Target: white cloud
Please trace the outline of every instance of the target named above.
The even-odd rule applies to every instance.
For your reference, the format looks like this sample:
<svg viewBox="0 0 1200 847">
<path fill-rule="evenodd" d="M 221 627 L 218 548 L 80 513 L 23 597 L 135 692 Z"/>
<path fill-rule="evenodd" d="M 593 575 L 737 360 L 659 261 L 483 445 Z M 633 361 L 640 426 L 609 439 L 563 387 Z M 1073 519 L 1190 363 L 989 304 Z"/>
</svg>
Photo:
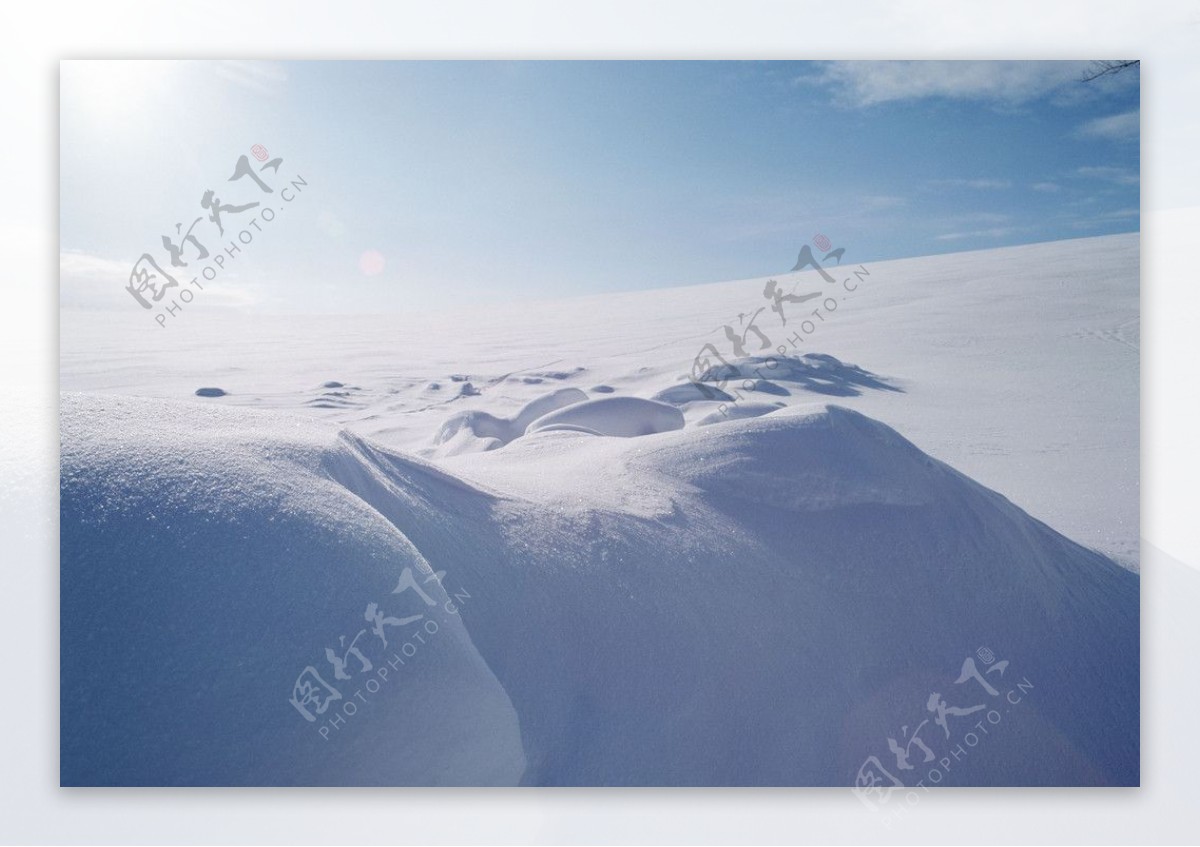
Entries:
<svg viewBox="0 0 1200 847">
<path fill-rule="evenodd" d="M 1111 226 L 1116 222 L 1136 217 L 1138 210 L 1120 210 L 1116 212 L 1103 214 L 1095 217 L 1071 221 L 1069 224 L 1073 229 L 1082 230 L 1094 229 L 1103 226 Z"/>
<path fill-rule="evenodd" d="M 1006 189 L 1011 187 L 1011 181 L 1006 179 L 988 178 L 974 178 L 968 179 L 957 178 L 949 179 L 935 180 L 929 184 L 936 187 L 963 188 L 978 190 L 989 190 Z"/>
<path fill-rule="evenodd" d="M 60 253 L 60 303 L 63 308 L 126 308 L 134 302 L 123 289 L 128 283 L 133 261 L 116 260 L 73 250 Z"/>
<path fill-rule="evenodd" d="M 948 233 L 935 236 L 936 240 L 948 241 L 949 240 L 958 240 L 970 238 L 1000 238 L 1013 233 L 1015 229 L 1011 227 L 995 227 L 991 228 L 969 231 Z"/>
<path fill-rule="evenodd" d="M 1041 97 L 1067 85 L 1079 83 L 1089 63 L 1072 61 L 838 61 L 826 63 L 817 77 L 805 77 L 799 81 L 823 83 L 833 89 L 838 99 L 852 105 L 865 106 L 904 100 L 934 97 L 965 100 L 989 101 L 1010 105 L 1016 105 Z"/>
<path fill-rule="evenodd" d="M 282 65 L 271 61 L 221 60 L 215 63 L 216 75 L 239 86 L 261 94 L 273 95 L 279 92 L 288 77 Z"/>
<path fill-rule="evenodd" d="M 967 222 L 987 224 L 1001 224 L 1006 223 L 1012 219 L 1008 214 L 989 212 L 968 212 L 956 216 L 956 220 L 963 222 Z"/>
<path fill-rule="evenodd" d="M 1067 216 L 1066 223 L 1074 229 L 1083 230 L 1107 226 L 1136 219 L 1140 214 L 1140 209 L 1133 207 L 1123 207 L 1104 211 L 1095 208 L 1095 203 L 1088 202 L 1084 204 L 1093 206 L 1082 213 L 1072 213 Z M 1088 198 L 1089 202 L 1098 198 Z"/>
<path fill-rule="evenodd" d="M 63 307 L 86 308 L 127 308 L 134 302 L 125 290 L 136 257 L 126 260 L 117 260 L 74 250 L 60 252 L 60 302 Z M 221 306 L 246 306 L 258 302 L 260 298 L 243 286 L 233 286 L 225 282 L 205 283 L 203 297 L 206 305 Z M 225 276 L 231 281 L 237 280 L 234 272 L 226 272 Z"/>
<path fill-rule="evenodd" d="M 1076 176 L 1088 179 L 1101 180 L 1122 185 L 1135 185 L 1139 183 L 1139 175 L 1127 169 L 1109 166 L 1086 166 L 1079 168 L 1074 172 Z"/>
<path fill-rule="evenodd" d="M 67 251 L 60 254 L 60 280 L 94 284 L 117 280 L 127 280 L 133 262 L 108 259 L 84 253 L 80 251 Z"/>
<path fill-rule="evenodd" d="M 1105 138 L 1116 140 L 1130 140 L 1139 138 L 1140 126 L 1140 110 L 1133 110 L 1128 112 L 1088 121 L 1079 128 L 1079 134 L 1083 136 Z"/>
<path fill-rule="evenodd" d="M 1039 182 L 1034 184 L 1030 187 L 1035 191 L 1051 193 L 1061 191 L 1061 186 L 1053 182 Z"/>
<path fill-rule="evenodd" d="M 881 210 L 900 207 L 907 205 L 907 201 L 905 198 L 891 195 L 869 195 L 862 198 L 862 202 L 864 207 L 869 210 Z"/>
</svg>

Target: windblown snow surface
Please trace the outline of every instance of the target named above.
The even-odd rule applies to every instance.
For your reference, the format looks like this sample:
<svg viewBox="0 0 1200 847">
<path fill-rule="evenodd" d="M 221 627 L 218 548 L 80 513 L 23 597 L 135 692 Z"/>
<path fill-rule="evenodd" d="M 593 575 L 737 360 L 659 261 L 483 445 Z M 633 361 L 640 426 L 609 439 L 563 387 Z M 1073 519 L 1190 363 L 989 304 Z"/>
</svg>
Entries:
<svg viewBox="0 0 1200 847">
<path fill-rule="evenodd" d="M 81 315 L 64 316 L 61 487 L 61 781 L 67 785 L 851 785 L 871 755 L 911 784 L 932 765 L 910 744 L 912 772 L 898 771 L 887 741 L 920 735 L 940 760 L 961 744 L 943 775 L 946 785 L 1136 785 L 1139 772 L 1139 579 L 1136 572 L 1137 236 L 1113 237 L 869 265 L 869 278 L 807 343 L 788 353 L 729 356 L 695 384 L 687 379 L 698 351 L 761 294 L 764 279 L 559 302 L 481 321 L 395 328 L 370 319 L 288 320 L 289 333 L 197 311 L 174 336 Z M 936 724 L 931 694 L 952 706 L 989 707 Z M 994 691 L 961 676 L 968 656 Z M 1078 532 L 1080 544 L 1052 528 L 1056 516 Z"/>
</svg>

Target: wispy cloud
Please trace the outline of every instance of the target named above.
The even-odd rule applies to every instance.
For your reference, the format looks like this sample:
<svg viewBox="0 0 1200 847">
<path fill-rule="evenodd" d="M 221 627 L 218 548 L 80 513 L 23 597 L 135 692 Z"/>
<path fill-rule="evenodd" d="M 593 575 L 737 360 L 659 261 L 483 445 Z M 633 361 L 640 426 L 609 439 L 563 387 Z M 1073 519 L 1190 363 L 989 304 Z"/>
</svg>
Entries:
<svg viewBox="0 0 1200 847">
<path fill-rule="evenodd" d="M 1086 230 L 1106 226 L 1110 226 L 1117 222 L 1131 220 L 1140 216 L 1140 210 L 1133 208 L 1124 208 L 1101 213 L 1084 218 L 1079 218 L 1069 222 L 1070 227 L 1077 230 Z"/>
<path fill-rule="evenodd" d="M 1013 233 L 1017 230 L 1012 227 L 994 227 L 989 228 L 967 231 L 947 233 L 935 236 L 936 240 L 943 241 L 950 241 L 967 239 L 972 238 L 1001 238 Z"/>
<path fill-rule="evenodd" d="M 907 200 L 902 197 L 890 195 L 869 195 L 862 198 L 862 206 L 867 210 L 880 210 L 896 208 L 907 205 Z"/>
<path fill-rule="evenodd" d="M 1032 184 L 1031 188 L 1035 191 L 1050 193 L 1060 192 L 1062 188 L 1058 183 L 1046 181 L 1047 182 L 1039 182 Z"/>
<path fill-rule="evenodd" d="M 77 251 L 60 252 L 60 279 L 64 281 L 95 283 L 107 282 L 115 280 L 127 281 L 132 266 L 132 262 L 109 259 Z"/>
<path fill-rule="evenodd" d="M 939 98 L 992 102 L 1008 105 L 1018 105 L 1046 95 L 1069 84 L 1078 84 L 1088 66 L 1087 62 L 1063 61 L 1028 62 L 1024 61 L 839 61 L 826 63 L 818 74 L 801 78 L 798 82 L 815 83 L 829 87 L 838 101 L 848 105 L 867 106 L 912 99 Z"/>
<path fill-rule="evenodd" d="M 1009 179 L 987 178 L 954 178 L 930 181 L 929 186 L 937 188 L 964 188 L 976 190 L 998 190 L 1010 188 L 1012 184 Z"/>
<path fill-rule="evenodd" d="M 1003 213 L 989 212 L 968 212 L 956 215 L 956 220 L 960 222 L 966 222 L 986 224 L 1001 224 L 1006 223 L 1011 220 L 1011 216 Z"/>
<path fill-rule="evenodd" d="M 133 262 L 112 259 L 74 250 L 60 252 L 60 305 L 65 308 L 126 308 L 134 302 L 123 290 L 129 279 Z"/>
<path fill-rule="evenodd" d="M 257 93 L 273 96 L 280 92 L 288 77 L 285 68 L 279 63 L 267 61 L 222 60 L 215 63 L 215 74 L 229 82 Z"/>
<path fill-rule="evenodd" d="M 1137 185 L 1140 180 L 1138 174 L 1125 168 L 1106 166 L 1086 166 L 1075 169 L 1074 175 L 1086 179 L 1100 180 L 1114 183 L 1120 185 Z"/>
<path fill-rule="evenodd" d="M 733 242 L 806 232 L 818 221 L 827 232 L 864 230 L 906 217 L 910 198 L 892 194 L 844 193 L 840 190 L 795 192 L 790 190 L 777 190 L 724 197 L 721 219 L 713 228 L 713 237 L 723 242 Z"/>
<path fill-rule="evenodd" d="M 60 251 L 60 302 L 64 307 L 87 308 L 130 308 L 136 313 L 136 304 L 125 291 L 134 260 L 119 260 L 75 250 Z M 260 298 L 245 288 L 219 283 L 206 283 L 204 290 L 204 303 L 213 306 L 247 306 L 259 302 Z M 230 271 L 229 278 L 234 279 L 234 274 Z"/>
<path fill-rule="evenodd" d="M 1122 141 L 1138 139 L 1140 130 L 1140 110 L 1136 110 L 1106 117 L 1093 119 L 1083 124 L 1078 131 L 1081 136 L 1104 138 Z"/>
</svg>

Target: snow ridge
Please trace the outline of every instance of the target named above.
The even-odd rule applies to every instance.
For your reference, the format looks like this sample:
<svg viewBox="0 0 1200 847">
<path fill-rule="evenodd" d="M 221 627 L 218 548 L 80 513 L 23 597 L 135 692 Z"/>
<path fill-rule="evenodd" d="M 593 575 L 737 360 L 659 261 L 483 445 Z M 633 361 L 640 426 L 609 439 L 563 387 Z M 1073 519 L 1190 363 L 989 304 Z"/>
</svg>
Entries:
<svg viewBox="0 0 1200 847">
<path fill-rule="evenodd" d="M 650 427 L 628 438 L 537 426 L 498 453 L 464 454 L 439 467 L 334 428 L 258 412 L 138 399 L 64 395 L 62 414 L 62 703 L 63 784 L 847 785 L 885 737 L 920 715 L 933 685 L 950 686 L 965 654 L 987 644 L 1035 688 L 983 754 L 965 761 L 955 774 L 956 785 L 1136 784 L 1138 779 L 1138 583 L 1137 576 L 1059 535 L 1001 497 L 928 456 L 888 426 L 847 409 L 793 410 L 701 428 Z M 404 684 L 384 691 L 326 739 L 287 702 L 296 674 L 310 664 L 329 672 L 321 650 L 361 628 L 366 601 L 399 602 L 389 591 L 408 567 L 439 606 L 466 592 L 455 613 L 437 618 L 446 635 L 405 667 Z"/>
</svg>

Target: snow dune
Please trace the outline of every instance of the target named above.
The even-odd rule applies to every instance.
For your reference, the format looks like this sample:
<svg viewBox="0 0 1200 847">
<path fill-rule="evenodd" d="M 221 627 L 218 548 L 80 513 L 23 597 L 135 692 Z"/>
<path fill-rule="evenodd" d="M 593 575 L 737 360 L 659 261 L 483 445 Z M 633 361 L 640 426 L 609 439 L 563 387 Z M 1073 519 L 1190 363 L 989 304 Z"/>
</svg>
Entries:
<svg viewBox="0 0 1200 847">
<path fill-rule="evenodd" d="M 280 785 L 510 784 L 525 771 L 516 713 L 457 615 L 444 613 L 459 574 L 431 581 L 431 565 L 406 537 L 336 478 L 360 478 L 365 459 L 353 442 L 318 424 L 252 411 L 185 406 L 161 401 L 63 396 L 62 408 L 61 527 L 61 780 L 64 785 Z M 326 740 L 290 701 L 295 681 L 311 665 L 334 685 L 325 649 L 344 656 L 343 634 L 350 642 L 365 626 L 364 613 L 371 602 L 400 607 L 410 599 L 389 594 L 407 567 L 436 604 L 432 612 L 421 602 L 404 608 L 436 620 L 437 630 L 406 664 L 388 665 L 403 639 L 393 634 L 393 651 L 369 655 L 370 631 L 357 644 L 373 667 L 369 674 L 352 654 L 345 673 L 359 678 L 325 714 L 354 703 L 356 712 Z M 413 496 L 444 483 L 434 474 L 412 485 Z M 368 677 L 382 685 L 374 696 L 353 699 Z M 422 633 L 423 619 L 407 630 Z"/>
<path fill-rule="evenodd" d="M 442 424 L 434 438 L 436 448 L 431 454 L 441 456 L 454 455 L 459 453 L 491 450 L 505 445 L 522 436 L 533 423 L 553 411 L 588 399 L 584 392 L 576 388 L 563 388 L 543 395 L 529 402 L 515 416 L 509 417 L 498 416 L 482 410 L 475 410 L 457 413 Z"/>
<path fill-rule="evenodd" d="M 682 429 L 685 423 L 682 413 L 672 406 L 661 402 L 634 397 L 605 397 L 574 404 L 543 416 L 530 424 L 528 432 L 563 430 L 574 430 L 602 436 L 633 437 Z"/>
<path fill-rule="evenodd" d="M 684 429 L 682 412 L 669 403 L 625 396 L 582 400 L 563 392 L 511 418 L 467 416 L 444 441 L 494 438 L 504 449 L 463 450 L 436 465 L 344 430 L 278 413 L 112 396 L 64 395 L 62 409 L 62 779 L 64 784 L 850 785 L 867 755 L 887 755 L 887 737 L 922 719 L 931 690 L 949 694 L 964 657 L 985 644 L 1008 662 L 1006 689 L 1025 677 L 1034 687 L 981 753 L 956 764 L 952 785 L 1136 784 L 1138 780 L 1138 577 L 1075 543 L 865 415 L 836 406 L 781 409 L 758 417 Z M 359 642 L 373 669 L 351 656 L 338 682 L 323 652 L 371 625 L 371 603 L 395 617 L 423 614 L 414 624 L 384 624 L 394 648 L 432 619 L 439 627 L 375 692 L 351 693 L 387 663 L 371 631 Z M 297 677 L 310 665 L 345 694 L 313 722 L 291 701 Z M 324 736 L 320 729 L 349 702 L 355 711 Z M 404 589 L 405 574 L 429 596 Z"/>
<path fill-rule="evenodd" d="M 711 365 L 694 377 L 699 384 L 713 383 L 722 386 L 729 382 L 750 381 L 756 384 L 748 390 L 766 391 L 777 394 L 790 394 L 788 390 L 777 383 L 792 383 L 798 388 L 816 393 L 837 396 L 856 396 L 862 393 L 864 388 L 891 391 L 901 390 L 890 382 L 854 364 L 847 364 L 828 354 L 807 353 L 799 355 L 750 356 L 735 359 L 731 362 Z"/>
<path fill-rule="evenodd" d="M 603 397 L 591 400 L 584 392 L 574 388 L 563 388 L 532 400 L 514 417 L 500 417 L 484 411 L 461 412 L 448 419 L 439 429 L 434 439 L 436 448 L 427 452 L 431 456 L 446 457 L 464 453 L 488 451 L 506 445 L 527 434 L 540 431 L 569 430 L 608 436 L 631 437 L 683 428 L 684 416 L 674 407 L 664 403 L 633 397 Z"/>
<path fill-rule="evenodd" d="M 731 350 L 724 326 L 746 331 L 745 322 L 763 300 L 765 278 L 510 305 L 460 303 L 440 314 L 282 316 L 197 312 L 168 332 L 146 327 L 138 315 L 65 312 L 62 316 L 62 390 L 117 395 L 151 396 L 214 405 L 268 409 L 327 421 L 403 452 L 439 460 L 459 452 L 484 449 L 500 458 L 517 442 L 507 424 L 552 389 L 574 388 L 592 399 L 615 395 L 663 401 L 680 409 L 689 427 L 724 423 L 780 404 L 807 411 L 832 401 L 888 423 L 929 453 L 1010 499 L 1075 541 L 1096 548 L 1126 567 L 1137 569 L 1138 533 L 1138 233 L 866 264 L 867 275 L 833 291 L 840 304 L 809 332 L 803 314 L 789 311 L 786 326 L 768 309 L 756 323 L 770 337 L 770 348 L 749 332 L 743 357 Z M 459 413 L 477 413 L 480 434 L 501 418 L 501 435 L 476 435 L 471 424 L 439 444 L 438 431 Z M 712 401 L 696 398 L 697 357 L 708 343 Z M 770 277 L 801 292 L 828 287 L 815 272 Z M 852 250 L 843 257 L 844 274 L 861 274 Z M 219 387 L 225 396 L 195 397 L 196 389 Z M 787 344 L 793 332 L 806 336 L 794 349 Z M 790 267 L 791 254 L 779 258 L 779 268 Z"/>
</svg>

